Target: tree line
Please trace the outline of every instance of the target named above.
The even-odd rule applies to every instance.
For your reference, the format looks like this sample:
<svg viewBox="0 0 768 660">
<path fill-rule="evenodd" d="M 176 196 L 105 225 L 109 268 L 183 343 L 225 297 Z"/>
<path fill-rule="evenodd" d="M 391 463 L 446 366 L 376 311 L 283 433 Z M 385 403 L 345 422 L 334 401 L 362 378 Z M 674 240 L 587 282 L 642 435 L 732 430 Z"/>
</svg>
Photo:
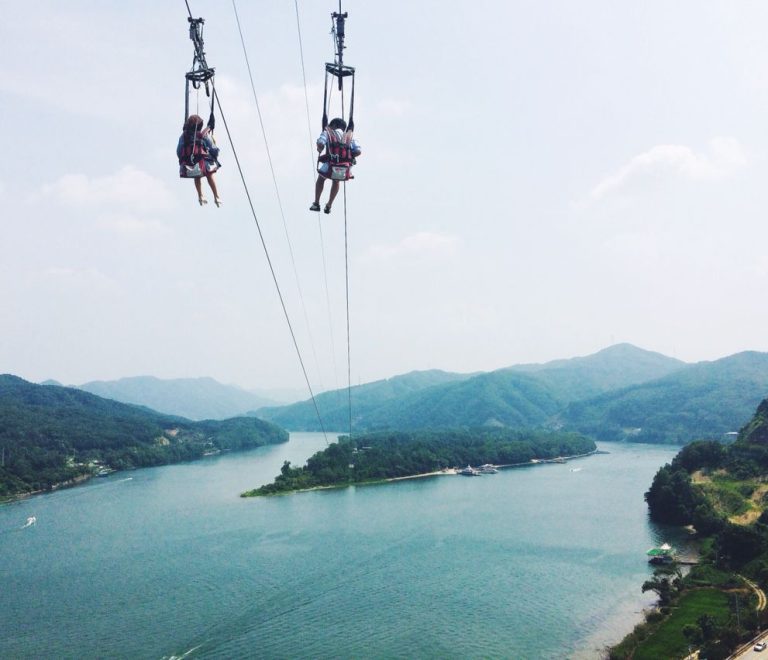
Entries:
<svg viewBox="0 0 768 660">
<path fill-rule="evenodd" d="M 335 443 L 310 457 L 304 467 L 294 467 L 286 460 L 274 482 L 247 492 L 244 496 L 265 495 L 317 487 L 349 484 L 430 473 L 451 467 L 486 464 L 522 464 L 533 460 L 588 453 L 596 449 L 593 440 L 576 433 L 556 433 L 540 431 L 515 431 L 507 429 L 489 429 L 457 430 L 371 433 L 351 439 L 345 436 Z"/>
</svg>

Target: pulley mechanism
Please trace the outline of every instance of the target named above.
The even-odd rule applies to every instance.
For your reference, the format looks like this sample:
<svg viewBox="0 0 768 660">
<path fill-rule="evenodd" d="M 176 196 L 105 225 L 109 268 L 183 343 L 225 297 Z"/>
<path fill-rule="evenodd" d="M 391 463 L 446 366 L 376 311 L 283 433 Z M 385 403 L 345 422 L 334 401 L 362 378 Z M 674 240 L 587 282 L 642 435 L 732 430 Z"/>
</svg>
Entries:
<svg viewBox="0 0 768 660">
<path fill-rule="evenodd" d="M 213 111 L 215 96 L 214 79 L 215 69 L 207 64 L 204 51 L 203 28 L 205 22 L 204 18 L 194 18 L 190 16 L 188 20 L 189 24 L 189 35 L 194 47 L 192 69 L 185 74 L 185 122 L 189 115 L 189 106 L 190 86 L 197 90 L 203 84 L 207 96 L 211 98 L 211 110 L 208 125 L 212 131 L 216 122 Z"/>
<path fill-rule="evenodd" d="M 341 13 L 341 6 L 339 12 L 332 12 L 332 32 L 335 44 L 335 57 L 333 63 L 325 63 L 325 78 L 324 101 L 322 124 L 323 131 L 328 126 L 328 83 L 330 77 L 335 77 L 338 82 L 338 88 L 342 95 L 342 119 L 345 115 L 344 102 L 344 78 L 351 77 L 350 107 L 349 112 L 348 131 L 354 131 L 354 125 L 353 115 L 354 105 L 355 68 L 343 64 L 343 52 L 346 47 L 344 43 L 345 37 L 345 23 L 348 16 L 347 12 Z"/>
</svg>

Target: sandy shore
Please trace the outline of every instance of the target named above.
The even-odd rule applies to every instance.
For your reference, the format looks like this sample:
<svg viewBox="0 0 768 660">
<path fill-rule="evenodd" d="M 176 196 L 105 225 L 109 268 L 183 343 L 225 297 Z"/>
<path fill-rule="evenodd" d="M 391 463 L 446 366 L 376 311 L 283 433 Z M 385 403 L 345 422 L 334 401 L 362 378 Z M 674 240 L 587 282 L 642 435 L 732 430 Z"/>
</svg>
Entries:
<svg viewBox="0 0 768 660">
<path fill-rule="evenodd" d="M 598 449 L 584 454 L 577 455 L 558 457 L 551 459 L 535 459 L 521 463 L 493 465 L 498 469 L 505 469 L 532 466 L 542 464 L 549 464 L 554 463 L 559 464 L 570 460 L 587 457 L 599 453 Z M 447 469 L 426 473 L 385 479 L 382 481 L 391 482 L 410 479 L 448 475 L 459 475 L 459 468 L 445 468 Z M 364 484 L 370 482 L 360 482 Z"/>
</svg>

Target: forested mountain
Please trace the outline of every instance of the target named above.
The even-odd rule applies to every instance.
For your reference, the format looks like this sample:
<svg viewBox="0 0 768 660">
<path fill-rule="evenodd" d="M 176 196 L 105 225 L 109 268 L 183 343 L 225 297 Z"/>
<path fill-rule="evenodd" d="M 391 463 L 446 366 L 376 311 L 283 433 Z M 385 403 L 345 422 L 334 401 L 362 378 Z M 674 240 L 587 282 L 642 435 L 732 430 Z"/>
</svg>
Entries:
<svg viewBox="0 0 768 660">
<path fill-rule="evenodd" d="M 410 397 L 388 402 L 362 420 L 355 414 L 355 424 L 369 430 L 390 428 L 404 430 L 457 427 L 461 428 L 491 426 L 518 429 L 540 426 L 561 408 L 561 404 L 548 387 L 531 375 L 497 371 L 472 377 L 466 380 L 423 390 Z"/>
<path fill-rule="evenodd" d="M 252 447 L 286 441 L 287 433 L 274 425 L 254 418 L 243 417 L 220 421 L 195 422 L 107 399 L 73 388 L 37 385 L 11 375 L 1 375 L 0 380 L 0 496 L 51 488 L 56 484 L 88 476 L 100 469 L 120 469 L 161 464 L 197 458 L 208 452 Z"/>
<path fill-rule="evenodd" d="M 353 388 L 353 427 L 357 432 L 390 429 L 405 430 L 454 427 L 501 426 L 516 429 L 538 427 L 573 429 L 603 439 L 629 439 L 645 442 L 684 443 L 701 437 L 718 437 L 739 427 L 750 415 L 757 403 L 768 393 L 768 353 L 745 352 L 712 362 L 688 364 L 623 343 L 585 357 L 534 365 L 519 365 L 488 373 L 469 375 L 422 372 Z M 257 414 L 291 430 L 320 430 L 311 400 L 280 408 L 261 409 Z M 346 392 L 342 390 L 318 396 L 318 402 L 327 429 L 344 430 L 349 426 Z M 431 382 L 427 375 L 436 376 L 444 382 Z"/>
<path fill-rule="evenodd" d="M 382 432 L 358 436 L 352 439 L 345 435 L 337 442 L 310 457 L 305 466 L 294 468 L 286 461 L 274 482 L 243 494 L 247 496 L 265 495 L 324 486 L 336 486 L 431 473 L 451 467 L 486 464 L 512 465 L 528 463 L 535 459 L 548 459 L 586 454 L 596 449 L 594 441 L 578 434 L 511 430 L 510 429 L 482 429 L 403 432 Z"/>
<path fill-rule="evenodd" d="M 381 407 L 391 402 L 404 401 L 422 390 L 448 383 L 458 382 L 468 379 L 471 375 L 446 372 L 438 370 L 412 372 L 391 378 L 353 387 L 351 393 L 356 426 L 360 424 L 369 429 L 367 418 L 371 415 L 377 415 Z M 285 406 L 263 408 L 251 413 L 261 418 L 266 419 L 291 430 L 320 430 L 314 406 L 310 400 Z M 327 430 L 343 430 L 349 426 L 348 392 L 345 388 L 320 394 L 315 398 Z"/>
<path fill-rule="evenodd" d="M 689 365 L 665 377 L 586 400 L 571 403 L 558 419 L 563 426 L 605 439 L 630 439 L 643 442 L 683 443 L 702 438 L 720 438 L 725 434 L 739 428 L 751 415 L 757 405 L 768 392 L 768 353 L 744 352 L 720 360 Z"/>
<path fill-rule="evenodd" d="M 644 350 L 627 343 L 613 345 L 589 356 L 558 360 L 540 364 L 526 364 L 511 366 L 508 370 L 534 374 L 539 380 L 548 385 L 559 399 L 565 401 L 576 401 L 592 397 L 616 389 L 642 383 L 665 376 L 687 366 L 684 362 L 658 353 Z"/>
<path fill-rule="evenodd" d="M 126 403 L 141 405 L 163 413 L 182 416 L 192 420 L 211 419 L 224 419 L 246 414 L 250 411 L 260 407 L 274 405 L 275 402 L 235 386 L 222 384 L 211 378 L 169 379 L 160 379 L 150 376 L 124 378 L 113 381 L 93 381 L 81 385 L 80 389 L 102 397 Z"/>
<path fill-rule="evenodd" d="M 447 427 L 502 426 L 513 428 L 525 428 L 543 425 L 569 402 L 620 386 L 667 374 L 685 364 L 679 361 L 626 344 L 621 344 L 606 349 L 590 356 L 541 364 L 519 365 L 487 373 L 471 375 L 445 374 L 441 372 L 419 372 L 423 374 L 440 374 L 451 377 L 448 382 L 430 382 L 422 376 L 419 388 L 379 388 L 379 383 L 393 383 L 413 378 L 415 373 L 352 389 L 353 424 L 356 430 L 439 428 Z M 257 415 L 293 430 L 320 430 L 311 400 L 285 407 L 258 410 Z M 346 391 L 336 391 L 318 397 L 318 404 L 326 426 L 338 430 L 348 428 L 348 414 Z M 361 399 L 361 388 L 369 388 Z M 335 401 L 335 406 L 330 408 L 326 401 Z"/>
</svg>

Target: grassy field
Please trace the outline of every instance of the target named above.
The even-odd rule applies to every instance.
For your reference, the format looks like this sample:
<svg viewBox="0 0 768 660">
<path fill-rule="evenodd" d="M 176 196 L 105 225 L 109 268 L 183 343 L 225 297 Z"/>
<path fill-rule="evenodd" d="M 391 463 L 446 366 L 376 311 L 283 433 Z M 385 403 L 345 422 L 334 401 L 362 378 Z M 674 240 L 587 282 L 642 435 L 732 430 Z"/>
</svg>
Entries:
<svg viewBox="0 0 768 660">
<path fill-rule="evenodd" d="M 682 633 L 683 627 L 687 624 L 695 624 L 699 616 L 703 614 L 708 614 L 712 616 L 720 623 L 727 621 L 729 613 L 728 595 L 720 590 L 708 588 L 691 591 L 683 595 L 680 599 L 678 606 L 674 608 L 669 618 L 662 622 L 658 629 L 652 637 L 640 643 L 634 654 L 634 660 L 657 660 L 661 658 L 674 658 L 683 657 L 688 654 L 688 641 Z"/>
</svg>

